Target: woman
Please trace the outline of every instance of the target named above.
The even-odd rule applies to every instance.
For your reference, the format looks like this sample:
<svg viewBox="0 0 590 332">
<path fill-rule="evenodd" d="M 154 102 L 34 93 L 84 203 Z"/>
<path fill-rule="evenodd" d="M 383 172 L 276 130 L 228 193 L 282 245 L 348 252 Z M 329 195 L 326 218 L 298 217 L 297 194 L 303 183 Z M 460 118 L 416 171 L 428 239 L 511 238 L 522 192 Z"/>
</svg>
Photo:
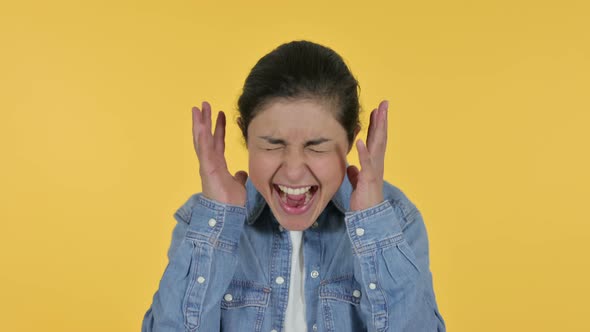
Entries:
<svg viewBox="0 0 590 332">
<path fill-rule="evenodd" d="M 193 109 L 193 133 L 195 150 L 199 161 L 203 192 L 192 196 L 175 214 L 177 221 L 168 255 L 169 261 L 151 306 L 144 318 L 143 331 L 412 331 L 446 331 L 436 304 L 429 267 L 427 234 L 420 213 L 401 191 L 383 180 L 387 132 L 387 100 L 372 111 L 366 144 L 361 139 L 356 142 L 361 167 L 348 166 L 346 158 L 360 129 L 359 118 L 358 84 L 340 56 L 330 49 L 307 41 L 285 43 L 259 60 L 247 78 L 238 104 L 240 115 L 238 122 L 246 141 L 249 155 L 249 179 L 246 172 L 240 171 L 233 176 L 228 171 L 224 155 L 225 115 L 219 111 L 212 135 L 212 108 L 207 102 Z"/>
</svg>

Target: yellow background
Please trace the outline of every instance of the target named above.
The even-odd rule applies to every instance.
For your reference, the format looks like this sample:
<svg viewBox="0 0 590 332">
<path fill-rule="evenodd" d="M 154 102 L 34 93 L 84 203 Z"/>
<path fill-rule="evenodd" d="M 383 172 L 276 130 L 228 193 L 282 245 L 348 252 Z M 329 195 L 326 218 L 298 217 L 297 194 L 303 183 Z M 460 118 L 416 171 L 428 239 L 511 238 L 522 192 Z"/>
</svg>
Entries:
<svg viewBox="0 0 590 332">
<path fill-rule="evenodd" d="M 423 213 L 429 231 L 436 296 L 450 331 L 588 331 L 590 284 L 589 142 L 590 6 L 586 1 L 327 1 L 59 1 L 4 1 L 0 6 L 0 256 L 0 319 L 3 331 L 138 331 L 165 267 L 175 211 L 200 185 L 192 144 L 190 107 L 205 99 L 229 113 L 228 158 L 231 171 L 247 166 L 247 155 L 235 124 L 236 104 L 244 78 L 257 60 L 282 42 L 305 38 L 327 45 L 343 55 L 360 82 L 365 129 L 369 111 L 383 98 L 391 100 L 386 178 L 406 192 Z"/>
</svg>

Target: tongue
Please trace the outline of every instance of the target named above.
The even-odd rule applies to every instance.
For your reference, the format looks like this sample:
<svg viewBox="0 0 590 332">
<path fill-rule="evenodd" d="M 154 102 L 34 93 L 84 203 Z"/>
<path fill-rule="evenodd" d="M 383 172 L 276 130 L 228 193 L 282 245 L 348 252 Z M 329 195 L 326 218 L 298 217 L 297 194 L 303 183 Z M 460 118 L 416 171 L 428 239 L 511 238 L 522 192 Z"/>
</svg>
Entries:
<svg viewBox="0 0 590 332">
<path fill-rule="evenodd" d="M 304 205 L 305 199 L 306 194 L 295 195 L 287 194 L 286 197 L 286 202 L 289 206 L 294 207 L 298 207 Z"/>
</svg>

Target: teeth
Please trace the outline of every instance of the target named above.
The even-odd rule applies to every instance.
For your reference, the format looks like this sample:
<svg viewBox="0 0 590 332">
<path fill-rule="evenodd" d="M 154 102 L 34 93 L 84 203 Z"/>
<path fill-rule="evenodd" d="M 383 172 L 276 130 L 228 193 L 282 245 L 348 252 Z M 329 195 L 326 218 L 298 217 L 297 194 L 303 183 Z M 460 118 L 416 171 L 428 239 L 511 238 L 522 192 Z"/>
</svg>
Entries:
<svg viewBox="0 0 590 332">
<path fill-rule="evenodd" d="M 308 193 L 310 197 L 309 191 L 311 188 L 311 186 L 304 187 L 298 188 L 290 188 L 286 186 L 280 185 L 278 185 L 281 191 L 287 194 L 294 195 L 300 195 L 305 193 L 306 195 L 306 200 L 308 195 Z"/>
</svg>

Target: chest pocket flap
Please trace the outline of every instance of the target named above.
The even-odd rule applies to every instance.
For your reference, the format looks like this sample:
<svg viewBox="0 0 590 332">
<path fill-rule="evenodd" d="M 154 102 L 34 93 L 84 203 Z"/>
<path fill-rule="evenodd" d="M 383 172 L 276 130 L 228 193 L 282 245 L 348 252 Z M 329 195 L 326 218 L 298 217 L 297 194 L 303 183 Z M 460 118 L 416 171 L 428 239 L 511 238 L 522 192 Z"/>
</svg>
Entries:
<svg viewBox="0 0 590 332">
<path fill-rule="evenodd" d="M 228 309 L 252 306 L 258 307 L 262 306 L 266 307 L 268 304 L 270 296 L 271 288 L 265 285 L 250 281 L 236 280 L 232 280 L 222 299 L 221 304 L 221 309 Z"/>
<path fill-rule="evenodd" d="M 358 305 L 362 296 L 360 284 L 356 281 L 352 275 L 322 281 L 319 288 L 320 298 L 327 299 L 333 299 L 347 302 L 354 305 Z"/>
</svg>

